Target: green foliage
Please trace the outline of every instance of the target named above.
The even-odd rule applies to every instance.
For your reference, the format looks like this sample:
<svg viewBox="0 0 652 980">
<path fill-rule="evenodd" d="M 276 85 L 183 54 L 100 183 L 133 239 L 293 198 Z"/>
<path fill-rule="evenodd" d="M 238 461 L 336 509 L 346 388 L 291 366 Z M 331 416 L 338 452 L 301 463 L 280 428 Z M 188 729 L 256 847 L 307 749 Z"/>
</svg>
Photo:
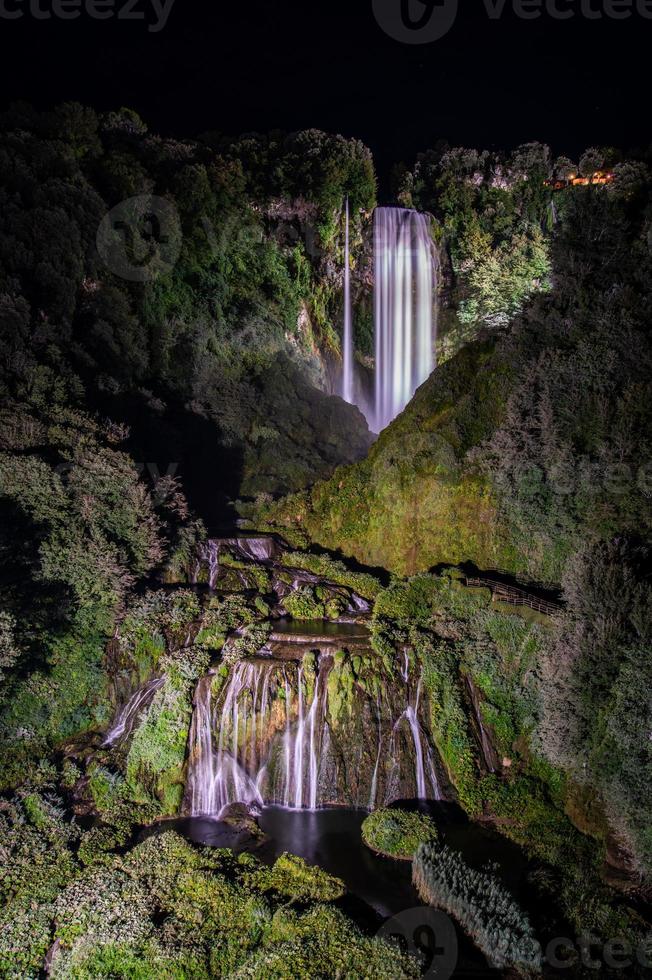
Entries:
<svg viewBox="0 0 652 980">
<path fill-rule="evenodd" d="M 61 583 L 69 588 L 80 606 L 93 605 L 110 613 L 121 601 L 134 575 L 147 573 L 161 558 L 161 545 L 152 500 L 139 480 L 137 472 L 129 457 L 107 446 L 107 433 L 82 415 L 56 409 L 47 418 L 49 463 L 22 438 L 14 439 L 11 449 L 18 454 L 0 453 L 0 494 L 5 501 L 15 503 L 40 531 L 40 577 L 47 582 Z M 43 426 L 43 419 L 25 414 L 22 423 Z"/>
<path fill-rule="evenodd" d="M 524 976 L 539 975 L 542 957 L 541 949 L 526 915 L 493 874 L 471 869 L 457 852 L 434 845 L 422 845 L 417 852 L 413 864 L 413 881 L 423 900 L 444 910 L 455 917 L 486 955 L 491 966 L 499 969 L 512 968 Z"/>
<path fill-rule="evenodd" d="M 353 661 L 347 651 L 338 651 L 334 657 L 334 664 L 329 673 L 327 685 L 328 691 L 328 700 L 329 720 L 334 730 L 342 725 L 351 717 L 354 707 L 354 699 L 356 676 Z"/>
<path fill-rule="evenodd" d="M 323 619 L 325 615 L 325 610 L 324 603 L 318 599 L 313 589 L 309 586 L 303 586 L 290 594 L 284 601 L 285 607 L 290 616 L 299 620 L 306 620 Z"/>
<path fill-rule="evenodd" d="M 2 684 L 6 672 L 11 669 L 19 658 L 20 653 L 15 640 L 15 618 L 9 613 L 0 610 L 0 684 Z M 2 697 L 2 693 L 0 693 L 0 700 Z"/>
<path fill-rule="evenodd" d="M 96 863 L 106 863 L 108 854 L 124 847 L 128 841 L 130 828 L 101 825 L 97 825 L 83 835 L 76 855 L 82 865 L 86 866 Z"/>
<path fill-rule="evenodd" d="M 78 865 L 61 833 L 65 825 L 57 823 L 57 836 L 46 840 L 43 832 L 33 840 L 24 822 L 17 819 L 8 838 L 4 814 L 0 818 L 3 851 L 12 846 L 12 882 L 17 881 L 17 869 L 23 870 L 25 890 L 12 892 L 9 904 L 0 913 L 0 972 L 10 979 L 37 974 L 50 948 L 52 976 L 81 979 L 110 976 L 141 980 L 154 976 L 199 980 L 235 974 L 246 976 L 277 975 L 281 963 L 291 964 L 296 976 L 352 974 L 385 977 L 417 977 L 415 963 L 386 944 L 363 936 L 340 911 L 313 902 L 316 892 L 331 900 L 342 894 L 342 883 L 292 857 L 283 855 L 272 870 L 262 867 L 250 854 L 237 860 L 230 852 L 195 848 L 173 832 L 162 832 L 119 854 L 107 850 L 108 838 L 99 839 L 96 830 L 84 835 L 80 853 L 88 867 Z M 287 909 L 287 896 L 301 900 L 303 911 Z M 62 851 L 69 856 L 65 869 L 52 858 Z M 38 860 L 40 853 L 48 857 L 48 864 Z M 29 864 L 32 853 L 36 858 L 36 867 Z"/>
<path fill-rule="evenodd" d="M 237 637 L 231 639 L 223 653 L 223 662 L 231 664 L 237 661 L 258 653 L 265 644 L 272 630 L 272 624 L 268 621 L 245 626 Z"/>
<path fill-rule="evenodd" d="M 267 978 L 299 980 L 307 976 L 357 976 L 382 980 L 391 980 L 395 977 L 409 978 L 418 976 L 419 970 L 416 962 L 398 952 L 394 946 L 374 940 L 351 928 L 343 914 L 338 909 L 327 906 L 317 906 L 300 916 L 285 912 L 275 915 L 273 925 L 281 934 L 284 940 L 268 947 L 237 973 L 238 978 L 256 980 Z"/>
<path fill-rule="evenodd" d="M 537 687 L 534 676 L 543 651 L 548 641 L 546 630 L 519 617 L 494 610 L 479 613 L 471 625 L 473 639 L 464 646 L 463 665 L 483 697 L 481 709 L 483 724 L 490 728 L 497 753 L 509 757 L 515 750 L 517 739 L 527 738 L 537 725 L 539 709 Z"/>
<path fill-rule="evenodd" d="M 375 205 L 375 177 L 370 153 L 360 142 L 331 135 L 313 129 L 286 136 L 277 132 L 267 136 L 248 135 L 223 147 L 232 159 L 241 162 L 254 196 L 258 199 L 283 198 L 302 198 L 317 205 L 322 213 L 322 234 L 327 238 L 331 211 L 340 209 L 345 198 L 349 196 L 352 212 L 361 209 L 370 210 Z"/>
<path fill-rule="evenodd" d="M 481 784 L 481 792 L 502 831 L 529 852 L 554 865 L 563 866 L 569 860 L 580 860 L 582 848 L 579 837 L 570 825 L 564 813 L 554 805 L 543 780 L 521 776 L 500 780 L 493 775 L 484 777 Z"/>
<path fill-rule="evenodd" d="M 532 294 L 549 288 L 549 264 L 547 236 L 552 193 L 543 183 L 552 173 L 549 147 L 534 143 L 517 148 L 511 155 L 445 147 L 419 155 L 414 171 L 404 173 L 400 194 L 409 194 L 410 205 L 432 213 L 435 217 L 447 268 L 452 272 L 453 286 L 452 304 L 457 314 L 457 321 L 443 317 L 439 340 L 439 362 L 443 363 L 465 344 L 476 338 L 482 329 L 504 326 Z"/>
<path fill-rule="evenodd" d="M 270 869 L 261 867 L 254 872 L 248 880 L 251 887 L 264 893 L 271 890 L 289 898 L 294 902 L 318 901 L 323 902 L 335 901 L 343 895 L 346 890 L 343 882 L 316 866 L 309 865 L 301 858 L 289 853 L 283 853 Z"/>
<path fill-rule="evenodd" d="M 411 860 L 420 845 L 437 842 L 438 838 L 437 829 L 431 818 L 423 814 L 397 809 L 381 809 L 375 811 L 364 820 L 361 829 L 362 839 L 372 850 L 388 856 Z"/>
<path fill-rule="evenodd" d="M 515 235 L 511 241 L 503 243 L 493 250 L 489 248 L 489 242 L 479 250 L 479 254 L 465 259 L 463 265 L 471 296 L 460 301 L 458 317 L 462 325 L 483 323 L 492 326 L 506 324 L 511 317 L 522 310 L 524 303 L 533 291 L 549 288 L 550 265 L 547 244 L 540 230 L 535 227 Z"/>
<path fill-rule="evenodd" d="M 649 782 L 652 777 L 652 754 L 648 731 L 648 706 L 639 691 L 645 690 L 649 671 L 647 652 L 652 635 L 650 587 L 645 572 L 646 551 L 619 542 L 585 549 L 567 569 L 565 585 L 569 600 L 568 611 L 558 624 L 542 662 L 542 715 L 539 739 L 541 750 L 553 765 L 563 765 L 581 786 L 588 782 L 602 794 L 609 816 L 643 868 L 650 868 L 651 855 L 648 812 Z M 573 657 L 567 655 L 569 637 L 573 638 Z"/>
<path fill-rule="evenodd" d="M 424 683 L 429 696 L 433 736 L 441 758 L 456 789 L 462 806 L 472 816 L 478 816 L 482 808 L 482 795 L 478 784 L 477 749 L 474 744 L 459 671 L 459 652 L 445 643 L 431 649 L 425 648 L 421 651 Z"/>
<path fill-rule="evenodd" d="M 296 551 L 283 551 L 279 561 L 288 568 L 297 568 L 306 570 L 318 575 L 335 584 L 349 588 L 365 598 L 371 600 L 375 599 L 382 587 L 380 581 L 371 573 L 352 570 L 343 562 L 323 554 L 317 555 L 308 552 Z"/>
<path fill-rule="evenodd" d="M 478 610 L 487 605 L 487 598 L 485 592 L 464 588 L 454 572 L 446 572 L 441 575 L 423 574 L 402 580 L 396 580 L 386 589 L 379 593 L 374 606 L 374 617 L 378 619 L 385 618 L 390 620 L 406 629 L 418 627 L 431 630 L 443 617 L 462 621 L 469 618 Z"/>
<path fill-rule="evenodd" d="M 47 649 L 47 667 L 33 672 L 25 679 L 15 683 L 0 715 L 0 729 L 11 763 L 3 771 L 3 784 L 10 787 L 20 781 L 26 760 L 39 758 L 48 747 L 107 718 L 109 712 L 107 678 L 102 669 L 105 637 L 80 630 L 52 640 Z"/>
<path fill-rule="evenodd" d="M 130 744 L 126 765 L 126 781 L 137 802 L 147 802 L 148 798 L 153 798 L 159 802 L 162 813 L 171 815 L 177 813 L 183 795 L 184 779 L 184 763 L 192 711 L 192 699 L 197 679 L 208 667 L 208 656 L 198 653 L 192 658 L 166 657 L 161 664 L 166 678 L 162 687 L 158 689 L 143 721 L 136 730 Z"/>
</svg>

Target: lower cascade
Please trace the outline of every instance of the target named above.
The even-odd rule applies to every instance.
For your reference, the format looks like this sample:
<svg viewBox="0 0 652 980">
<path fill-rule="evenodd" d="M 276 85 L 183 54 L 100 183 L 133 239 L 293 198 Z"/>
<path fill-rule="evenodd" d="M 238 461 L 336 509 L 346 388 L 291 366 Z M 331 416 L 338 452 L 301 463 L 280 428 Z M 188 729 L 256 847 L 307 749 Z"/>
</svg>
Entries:
<svg viewBox="0 0 652 980">
<path fill-rule="evenodd" d="M 355 680 L 353 661 L 344 653 L 310 651 L 299 658 L 262 656 L 211 671 L 199 681 L 194 699 L 184 810 L 188 815 L 218 815 L 224 807 L 237 802 L 253 805 L 276 804 L 291 808 L 314 808 L 329 804 L 343 804 L 371 809 L 401 798 L 441 798 L 438 759 L 428 736 L 427 707 L 421 695 L 421 679 L 416 668 L 404 670 L 402 684 L 386 685 L 380 676 Z"/>
</svg>

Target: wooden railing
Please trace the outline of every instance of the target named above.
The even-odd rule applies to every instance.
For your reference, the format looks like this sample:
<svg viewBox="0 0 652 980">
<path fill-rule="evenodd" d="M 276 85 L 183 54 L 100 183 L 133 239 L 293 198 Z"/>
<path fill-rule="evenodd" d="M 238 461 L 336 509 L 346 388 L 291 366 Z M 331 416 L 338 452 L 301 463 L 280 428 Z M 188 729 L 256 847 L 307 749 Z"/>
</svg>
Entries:
<svg viewBox="0 0 652 980">
<path fill-rule="evenodd" d="M 545 615 L 553 615 L 559 612 L 562 607 L 562 603 L 551 600 L 544 599 L 529 592 L 525 589 L 507 584 L 488 577 L 466 577 L 466 586 L 489 588 L 492 593 L 492 601 L 503 601 L 516 606 L 527 606 Z"/>
</svg>

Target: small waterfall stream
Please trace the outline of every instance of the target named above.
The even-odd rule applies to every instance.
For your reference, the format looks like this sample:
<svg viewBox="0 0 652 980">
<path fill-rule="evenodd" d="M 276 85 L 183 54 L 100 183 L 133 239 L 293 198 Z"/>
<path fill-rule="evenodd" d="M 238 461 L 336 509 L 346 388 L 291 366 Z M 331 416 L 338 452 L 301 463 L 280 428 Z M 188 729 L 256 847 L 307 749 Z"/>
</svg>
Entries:
<svg viewBox="0 0 652 980">
<path fill-rule="evenodd" d="M 195 567 L 192 572 L 191 582 L 197 584 L 202 569 L 206 571 L 207 583 L 211 589 L 215 589 L 220 571 L 220 555 L 223 550 L 227 550 L 235 557 L 245 562 L 265 564 L 272 562 L 278 556 L 280 549 L 275 539 L 268 535 L 243 535 L 238 537 L 218 538 L 210 538 L 200 547 Z"/>
<path fill-rule="evenodd" d="M 326 803 L 344 802 L 370 808 L 402 796 L 441 799 L 434 752 L 425 731 L 420 681 L 398 684 L 394 704 L 386 691 L 369 698 L 362 689 L 349 716 L 342 717 L 342 706 L 330 703 L 337 693 L 334 657 L 331 653 L 310 653 L 300 660 L 261 658 L 236 663 L 226 676 L 211 671 L 198 682 L 190 734 L 188 773 L 184 810 L 191 815 L 217 815 L 228 804 L 239 802 L 254 805 L 273 803 L 292 808 L 315 808 Z"/>
<path fill-rule="evenodd" d="M 350 227 L 349 200 L 347 196 L 345 207 L 345 255 L 344 278 L 344 315 L 342 351 L 343 355 L 342 398 L 350 404 L 354 404 L 354 359 L 352 310 L 351 295 Z"/>
<path fill-rule="evenodd" d="M 427 215 L 411 210 L 393 207 L 379 207 L 374 213 L 374 242 L 375 284 L 374 303 L 376 372 L 375 383 L 375 429 L 380 432 L 402 411 L 420 385 L 427 379 L 434 367 L 435 326 L 433 312 L 436 269 L 434 245 L 430 233 L 430 220 Z"/>
<path fill-rule="evenodd" d="M 118 744 L 130 735 L 139 716 L 149 705 L 153 698 L 155 693 L 165 683 L 165 677 L 161 676 L 150 680 L 137 689 L 118 713 L 113 724 L 105 736 L 101 746 L 107 748 Z"/>
</svg>

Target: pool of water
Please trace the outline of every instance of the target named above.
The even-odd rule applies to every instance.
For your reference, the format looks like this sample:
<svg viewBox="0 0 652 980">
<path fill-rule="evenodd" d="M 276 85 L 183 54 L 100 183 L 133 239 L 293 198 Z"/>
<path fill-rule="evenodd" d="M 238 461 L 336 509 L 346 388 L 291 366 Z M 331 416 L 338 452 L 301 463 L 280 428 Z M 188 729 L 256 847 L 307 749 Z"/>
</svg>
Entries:
<svg viewBox="0 0 652 980">
<path fill-rule="evenodd" d="M 263 809 L 258 821 L 268 839 L 256 847 L 246 835 L 238 834 L 217 820 L 208 818 L 190 818 L 174 822 L 177 829 L 193 841 L 208 846 L 231 847 L 235 850 L 253 850 L 261 860 L 271 863 L 283 852 L 290 852 L 342 879 L 349 892 L 340 905 L 366 932 L 375 933 L 384 920 L 401 911 L 423 905 L 411 884 L 411 863 L 375 855 L 361 840 L 361 825 L 367 814 L 363 811 L 343 808 L 326 808 L 314 811 L 292 810 L 271 806 Z M 449 803 L 402 803 L 430 813 L 436 821 L 443 841 L 460 852 L 471 866 L 480 868 L 491 862 L 496 865 L 495 871 L 516 898 L 522 889 L 526 864 L 519 849 L 491 830 L 470 822 L 458 808 Z M 498 977 L 499 973 L 488 968 L 482 955 L 457 928 L 460 955 L 456 977 Z"/>
<path fill-rule="evenodd" d="M 292 638 L 297 636 L 333 638 L 369 638 L 369 630 L 363 625 L 346 622 L 335 622 L 328 620 L 311 620 L 305 621 L 285 619 L 280 619 L 273 622 L 273 634 L 280 636 Z"/>
<path fill-rule="evenodd" d="M 274 632 L 289 636 L 369 636 L 369 631 L 365 626 L 361 626 L 357 623 L 335 623 L 329 619 L 278 619 L 273 622 Z"/>
</svg>

